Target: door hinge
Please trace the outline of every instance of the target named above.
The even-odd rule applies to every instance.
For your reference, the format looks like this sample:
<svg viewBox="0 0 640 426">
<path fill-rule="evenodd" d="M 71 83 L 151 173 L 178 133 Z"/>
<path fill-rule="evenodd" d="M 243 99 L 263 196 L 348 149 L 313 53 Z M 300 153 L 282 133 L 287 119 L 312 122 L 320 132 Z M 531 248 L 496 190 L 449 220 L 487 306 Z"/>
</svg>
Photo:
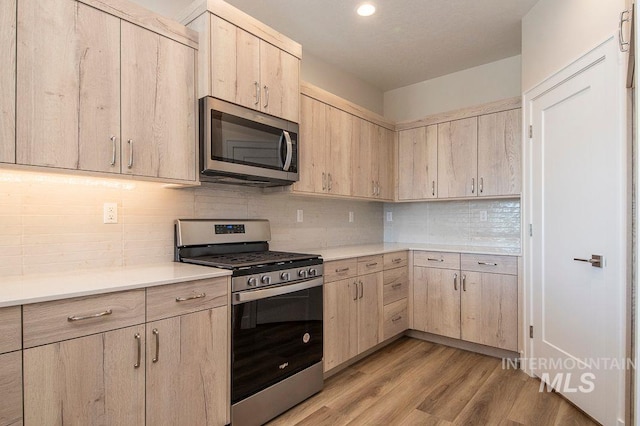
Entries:
<svg viewBox="0 0 640 426">
<path fill-rule="evenodd" d="M 532 224 L 529 224 L 529 234 L 531 238 L 533 235 L 533 228 Z"/>
<path fill-rule="evenodd" d="M 529 137 L 530 139 L 533 138 L 533 126 L 531 125 L 529 125 Z"/>
<path fill-rule="evenodd" d="M 530 325 L 529 330 L 529 337 L 532 338 L 534 337 L 533 331 L 533 327 L 534 326 Z"/>
</svg>

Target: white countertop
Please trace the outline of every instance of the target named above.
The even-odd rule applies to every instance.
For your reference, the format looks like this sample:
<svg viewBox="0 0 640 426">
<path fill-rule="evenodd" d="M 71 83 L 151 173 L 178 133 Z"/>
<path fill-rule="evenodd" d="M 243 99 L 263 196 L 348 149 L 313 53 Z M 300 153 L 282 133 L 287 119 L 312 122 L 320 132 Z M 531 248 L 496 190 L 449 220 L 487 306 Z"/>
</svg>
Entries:
<svg viewBox="0 0 640 426">
<path fill-rule="evenodd" d="M 94 269 L 59 273 L 17 276 L 3 278 L 0 287 L 0 307 L 25 304 L 112 292 L 211 278 L 231 275 L 231 271 L 216 268 L 172 262 L 158 264 Z"/>
<path fill-rule="evenodd" d="M 358 245 L 320 249 L 313 252 L 322 256 L 325 261 L 339 260 L 357 257 L 388 253 L 398 251 L 410 250 L 423 251 L 437 251 L 476 254 L 508 255 L 517 256 L 521 255 L 520 248 L 514 248 L 489 247 L 479 246 L 457 245 L 422 244 L 417 243 L 382 243 L 378 244 Z"/>
</svg>

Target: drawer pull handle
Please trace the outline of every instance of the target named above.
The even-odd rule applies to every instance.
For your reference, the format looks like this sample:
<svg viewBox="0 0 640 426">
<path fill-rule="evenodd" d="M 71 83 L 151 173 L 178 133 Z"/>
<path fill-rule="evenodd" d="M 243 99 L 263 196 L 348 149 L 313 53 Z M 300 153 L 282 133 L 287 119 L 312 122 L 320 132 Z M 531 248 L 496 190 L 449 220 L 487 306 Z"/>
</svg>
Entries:
<svg viewBox="0 0 640 426">
<path fill-rule="evenodd" d="M 498 266 L 498 264 L 497 263 L 485 262 L 477 261 L 478 265 L 493 266 Z"/>
<path fill-rule="evenodd" d="M 176 297 L 176 302 L 181 302 L 190 300 L 199 299 L 206 297 L 206 293 L 203 292 L 195 295 L 184 297 Z"/>
<path fill-rule="evenodd" d="M 394 289 L 398 288 L 402 286 L 402 283 L 395 283 L 397 284 L 392 284 L 392 286 L 390 286 Z"/>
<path fill-rule="evenodd" d="M 427 258 L 428 261 L 431 261 L 444 262 L 444 259 L 442 258 Z"/>
<path fill-rule="evenodd" d="M 402 316 L 400 315 L 398 316 L 397 316 L 393 318 L 392 317 L 392 322 L 394 323 L 402 319 Z"/>
<path fill-rule="evenodd" d="M 374 263 L 368 263 L 367 262 L 366 267 L 374 267 L 378 265 L 378 263 L 376 262 L 372 262 Z"/>
<path fill-rule="evenodd" d="M 136 339 L 137 345 L 137 360 L 135 364 L 134 363 L 134 368 L 139 368 L 141 364 L 141 337 L 140 333 L 136 333 L 134 336 L 135 341 Z"/>
<path fill-rule="evenodd" d="M 391 262 L 395 263 L 399 263 L 402 262 L 402 258 L 396 258 Z"/>
<path fill-rule="evenodd" d="M 105 316 L 113 314 L 112 313 L 112 309 L 107 309 L 107 310 L 94 314 L 83 316 L 76 316 L 74 315 L 67 318 L 68 321 L 71 322 L 86 320 Z"/>
<path fill-rule="evenodd" d="M 160 346 L 159 337 L 159 333 L 158 329 L 153 328 L 152 332 L 155 337 L 155 356 L 152 360 L 153 364 L 154 363 L 158 362 L 159 358 L 159 352 Z"/>
<path fill-rule="evenodd" d="M 340 268 L 335 270 L 336 273 L 341 273 L 349 271 L 351 269 L 348 267 L 344 268 Z"/>
</svg>

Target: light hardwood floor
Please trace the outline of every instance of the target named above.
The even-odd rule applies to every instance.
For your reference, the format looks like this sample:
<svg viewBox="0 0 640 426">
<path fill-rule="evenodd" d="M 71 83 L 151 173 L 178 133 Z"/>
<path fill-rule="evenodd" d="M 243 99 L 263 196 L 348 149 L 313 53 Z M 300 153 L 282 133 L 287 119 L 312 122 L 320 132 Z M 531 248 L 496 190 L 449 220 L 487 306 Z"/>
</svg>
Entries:
<svg viewBox="0 0 640 426">
<path fill-rule="evenodd" d="M 541 383 L 519 370 L 502 368 L 501 360 L 494 358 L 441 345 L 404 337 L 328 379 L 322 392 L 290 410 L 272 421 L 270 425 L 495 425 L 595 425 L 595 423 L 556 393 L 538 392 Z"/>
</svg>

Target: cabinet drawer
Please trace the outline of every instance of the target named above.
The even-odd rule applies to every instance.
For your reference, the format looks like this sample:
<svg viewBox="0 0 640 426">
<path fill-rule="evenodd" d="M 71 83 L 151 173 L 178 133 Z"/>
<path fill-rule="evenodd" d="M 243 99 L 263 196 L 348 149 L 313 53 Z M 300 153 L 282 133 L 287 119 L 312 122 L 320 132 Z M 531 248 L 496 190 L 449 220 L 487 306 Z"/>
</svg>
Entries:
<svg viewBox="0 0 640 426">
<path fill-rule="evenodd" d="M 461 269 L 465 271 L 484 272 L 513 275 L 517 275 L 517 257 L 513 256 L 487 255 L 471 254 L 461 254 Z"/>
<path fill-rule="evenodd" d="M 439 252 L 421 251 L 416 251 L 414 254 L 414 266 L 419 266 L 446 269 L 460 269 L 460 253 Z"/>
<path fill-rule="evenodd" d="M 4 353 L 21 349 L 22 345 L 22 335 L 21 306 L 11 306 L 13 307 L 0 308 L 0 353 Z"/>
<path fill-rule="evenodd" d="M 358 258 L 357 269 L 358 275 L 363 275 L 371 273 L 381 272 L 383 269 L 383 255 L 377 255 L 373 256 L 362 257 Z"/>
<path fill-rule="evenodd" d="M 358 270 L 356 257 L 351 259 L 348 259 L 336 261 L 326 262 L 324 266 L 324 282 L 331 282 L 349 278 L 356 277 Z"/>
<path fill-rule="evenodd" d="M 408 297 L 408 270 L 405 266 L 404 268 L 397 268 L 389 270 L 385 270 L 383 273 L 383 281 L 384 285 L 383 290 L 383 305 L 387 305 L 398 300 Z"/>
<path fill-rule="evenodd" d="M 116 329 L 145 322 L 145 289 L 129 291 L 68 299 L 27 305 L 23 306 L 23 325 L 24 347 L 26 348 Z"/>
<path fill-rule="evenodd" d="M 194 312 L 226 305 L 228 301 L 228 282 L 226 277 L 207 279 L 147 288 L 147 299 L 146 304 L 147 322 Z"/>
<path fill-rule="evenodd" d="M 387 339 L 396 335 L 408 329 L 408 318 L 407 309 L 408 303 L 406 298 L 385 306 L 384 307 L 384 312 L 383 339 Z"/>
<path fill-rule="evenodd" d="M 384 254 L 383 259 L 384 257 L 384 270 L 388 269 L 400 267 L 407 266 L 408 262 L 408 251 L 398 252 Z"/>
</svg>

